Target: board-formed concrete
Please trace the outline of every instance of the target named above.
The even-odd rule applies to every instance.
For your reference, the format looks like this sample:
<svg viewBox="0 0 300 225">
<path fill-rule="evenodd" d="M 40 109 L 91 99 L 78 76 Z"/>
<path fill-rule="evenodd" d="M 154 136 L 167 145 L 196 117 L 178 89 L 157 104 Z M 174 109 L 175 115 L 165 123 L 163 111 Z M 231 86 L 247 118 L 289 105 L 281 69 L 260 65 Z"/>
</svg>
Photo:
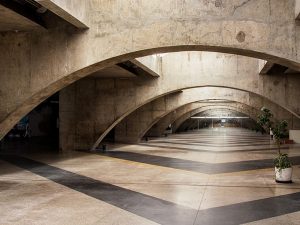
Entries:
<svg viewBox="0 0 300 225">
<path fill-rule="evenodd" d="M 224 1 L 180 1 L 167 0 L 163 2 L 157 0 L 153 1 L 143 0 L 136 4 L 126 1 L 115 0 L 107 2 L 92 0 L 84 2 L 85 6 L 80 8 L 85 12 L 80 12 L 89 30 L 82 32 L 62 24 L 48 30 L 25 33 L 7 33 L 0 36 L 1 80 L 1 87 L 0 137 L 2 138 L 15 123 L 44 99 L 79 79 L 108 66 L 131 59 L 156 53 L 176 51 L 198 50 L 213 51 L 231 53 L 255 57 L 278 63 L 297 70 L 300 68 L 298 51 L 299 45 L 297 38 L 299 31 L 295 22 L 295 2 L 291 0 L 284 1 L 280 0 Z M 299 115 L 299 105 L 293 105 L 293 99 L 282 101 L 288 96 L 278 96 L 276 89 L 282 89 L 282 83 L 286 84 L 287 89 L 279 92 L 296 96 L 299 89 L 294 81 L 295 77 L 284 76 L 279 78 L 261 78 L 265 90 L 260 90 L 260 94 L 268 94 L 278 100 L 280 104 Z M 61 0 L 61 5 L 66 5 L 67 0 Z M 71 11 L 79 8 L 71 8 L 70 14 L 77 15 Z M 135 108 L 130 108 L 125 112 L 132 112 Z M 155 87 L 158 91 L 161 86 Z M 168 91 L 163 89 L 160 93 Z M 150 86 L 154 84 L 149 82 Z"/>
</svg>

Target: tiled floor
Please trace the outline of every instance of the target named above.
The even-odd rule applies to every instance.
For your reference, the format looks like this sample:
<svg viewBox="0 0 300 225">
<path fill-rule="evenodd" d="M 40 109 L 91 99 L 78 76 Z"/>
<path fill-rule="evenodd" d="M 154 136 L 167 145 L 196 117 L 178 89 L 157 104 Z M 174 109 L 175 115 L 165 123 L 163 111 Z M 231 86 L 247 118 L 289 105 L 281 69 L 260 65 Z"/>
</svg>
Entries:
<svg viewBox="0 0 300 225">
<path fill-rule="evenodd" d="M 300 146 L 294 145 L 285 146 L 283 151 L 289 153 L 294 165 L 293 184 L 275 184 L 272 160 L 276 153 L 275 146 L 267 137 L 242 129 L 212 129 L 189 133 L 172 135 L 166 138 L 158 138 L 136 145 L 109 145 L 108 153 L 73 152 L 69 154 L 27 153 L 23 155 L 7 155 L 7 151 L 2 151 L 0 158 L 0 224 L 64 224 L 142 225 L 147 224 L 185 225 L 250 224 L 300 224 Z"/>
</svg>

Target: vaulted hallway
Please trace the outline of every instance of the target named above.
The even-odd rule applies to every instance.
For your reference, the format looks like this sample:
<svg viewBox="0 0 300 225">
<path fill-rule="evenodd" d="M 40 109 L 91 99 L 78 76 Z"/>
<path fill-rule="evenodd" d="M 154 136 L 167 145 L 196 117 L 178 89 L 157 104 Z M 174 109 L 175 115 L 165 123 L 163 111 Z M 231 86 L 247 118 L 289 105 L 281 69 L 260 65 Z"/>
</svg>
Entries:
<svg viewBox="0 0 300 225">
<path fill-rule="evenodd" d="M 81 0 L 0 0 L 0 225 L 82 225 L 133 225 L 156 224 L 169 225 L 300 224 L 300 0 Z"/>
</svg>

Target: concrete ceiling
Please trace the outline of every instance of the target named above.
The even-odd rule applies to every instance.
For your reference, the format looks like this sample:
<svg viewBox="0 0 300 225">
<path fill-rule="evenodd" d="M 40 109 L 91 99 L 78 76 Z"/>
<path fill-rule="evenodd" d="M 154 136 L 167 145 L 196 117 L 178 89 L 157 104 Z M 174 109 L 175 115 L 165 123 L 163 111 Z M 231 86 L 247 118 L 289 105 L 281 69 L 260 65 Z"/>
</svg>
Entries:
<svg viewBox="0 0 300 225">
<path fill-rule="evenodd" d="M 0 6 L 0 30 L 1 32 L 6 31 L 23 31 L 32 30 L 41 29 L 41 26 L 36 23 L 17 13 L 1 5 Z"/>
<path fill-rule="evenodd" d="M 131 78 L 135 77 L 150 78 L 155 78 L 160 76 L 154 71 L 152 69 L 151 64 L 148 68 L 149 65 L 145 62 L 141 62 L 135 59 L 132 60 L 123 62 L 103 69 L 94 73 L 89 76 L 91 76 L 95 78 Z"/>
<path fill-rule="evenodd" d="M 115 66 L 108 67 L 102 70 L 96 72 L 90 75 L 91 77 L 98 78 L 129 78 L 136 77 L 136 75 L 132 73 L 127 70 L 120 67 L 121 66 L 113 65 Z"/>
<path fill-rule="evenodd" d="M 215 117 L 219 116 L 222 117 L 222 116 L 226 117 L 227 116 L 248 116 L 243 113 L 230 109 L 226 109 L 222 108 L 223 109 L 210 109 L 202 112 L 195 115 L 194 116 L 194 117 L 201 116 L 217 116 Z"/>
</svg>

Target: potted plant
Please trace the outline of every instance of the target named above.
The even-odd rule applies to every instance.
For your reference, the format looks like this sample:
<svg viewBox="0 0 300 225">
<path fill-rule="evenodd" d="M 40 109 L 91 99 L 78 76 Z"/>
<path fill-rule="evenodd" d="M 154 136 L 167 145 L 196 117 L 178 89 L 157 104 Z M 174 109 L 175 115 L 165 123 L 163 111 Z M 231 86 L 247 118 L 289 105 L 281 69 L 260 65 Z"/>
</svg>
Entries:
<svg viewBox="0 0 300 225">
<path fill-rule="evenodd" d="M 258 115 L 258 118 L 257 123 L 260 125 L 261 129 L 261 131 L 262 135 L 265 131 L 265 130 L 269 130 L 273 128 L 272 127 L 273 124 L 271 120 L 273 117 L 273 115 L 270 110 L 264 107 L 261 109 L 261 113 L 262 114 Z"/>
<path fill-rule="evenodd" d="M 278 149 L 278 155 L 275 159 L 274 161 L 276 182 L 281 183 L 291 183 L 292 181 L 292 166 L 287 154 L 282 154 L 281 151 L 281 146 L 282 140 L 285 136 L 287 132 L 287 122 L 284 120 L 277 122 L 274 124 L 270 119 L 274 116 L 273 115 L 270 110 L 266 108 L 262 108 L 261 113 L 258 117 L 258 123 L 263 129 L 267 129 L 272 131 L 274 139 L 277 145 Z"/>
<path fill-rule="evenodd" d="M 274 137 L 276 143 L 278 147 L 278 155 L 275 159 L 274 162 L 275 166 L 276 182 L 283 183 L 291 183 L 292 181 L 292 166 L 287 154 L 282 154 L 281 151 L 280 147 L 281 147 L 282 140 L 285 136 L 287 132 L 287 122 L 284 120 L 275 124 L 275 125 L 272 130 Z"/>
</svg>

